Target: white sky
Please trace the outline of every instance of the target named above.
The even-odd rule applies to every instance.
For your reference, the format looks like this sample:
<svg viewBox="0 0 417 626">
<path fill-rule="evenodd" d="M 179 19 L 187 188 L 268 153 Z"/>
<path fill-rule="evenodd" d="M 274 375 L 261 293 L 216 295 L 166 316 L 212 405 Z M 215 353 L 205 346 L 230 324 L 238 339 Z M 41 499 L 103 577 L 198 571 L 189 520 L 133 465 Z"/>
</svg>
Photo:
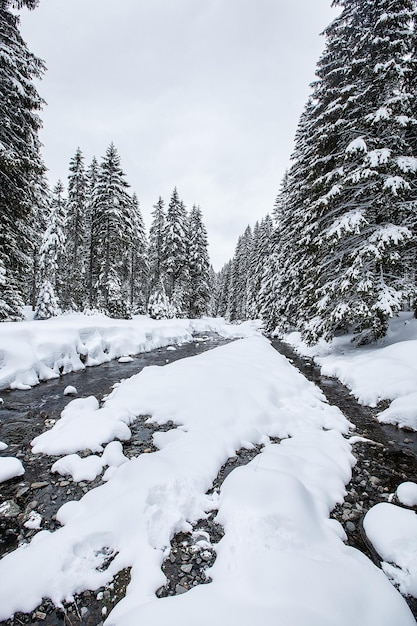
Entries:
<svg viewBox="0 0 417 626">
<path fill-rule="evenodd" d="M 44 126 L 41 136 L 51 184 L 60 178 L 66 183 L 69 161 L 79 145 L 88 164 L 94 154 L 100 160 L 111 140 L 116 144 L 129 183 L 138 196 L 146 223 L 149 228 L 152 206 L 161 194 L 167 204 L 175 185 L 188 208 L 195 203 L 201 206 L 209 235 L 211 259 L 217 271 L 233 254 L 236 241 L 248 223 L 253 224 L 271 210 L 285 169 L 288 165 L 298 120 L 310 91 L 309 84 L 314 78 L 315 66 L 324 45 L 324 38 L 318 35 L 337 13 L 330 8 L 331 0 L 120 0 L 41 0 L 39 8 L 32 12 L 21 11 L 21 31 L 31 50 L 46 61 L 48 71 L 38 89 L 48 104 L 42 114 Z"/>
</svg>

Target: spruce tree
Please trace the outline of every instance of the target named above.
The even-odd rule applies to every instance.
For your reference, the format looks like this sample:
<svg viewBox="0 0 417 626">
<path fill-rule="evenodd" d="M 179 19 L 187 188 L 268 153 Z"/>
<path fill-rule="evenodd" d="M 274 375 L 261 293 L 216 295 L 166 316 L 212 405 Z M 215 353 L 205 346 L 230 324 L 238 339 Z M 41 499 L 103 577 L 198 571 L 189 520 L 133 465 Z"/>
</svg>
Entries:
<svg viewBox="0 0 417 626">
<path fill-rule="evenodd" d="M 41 77 L 44 70 L 44 64 L 29 51 L 19 32 L 19 18 L 11 12 L 9 8 L 35 7 L 37 2 L 29 0 L 18 2 L 3 0 L 0 4 L 0 40 L 2 44 L 0 48 L 0 253 L 1 265 L 5 272 L 0 289 L 0 319 L 10 319 L 8 311 L 13 310 L 17 316 L 23 293 L 28 291 L 27 277 L 31 275 L 32 260 L 35 240 L 34 219 L 36 207 L 40 204 L 45 186 L 44 176 L 45 168 L 41 158 L 38 134 L 41 124 L 38 112 L 44 104 L 32 81 Z"/>
<path fill-rule="evenodd" d="M 179 196 L 176 187 L 172 194 L 166 217 L 166 222 L 163 241 L 163 265 L 166 293 L 170 301 L 175 307 L 180 315 L 184 314 L 188 308 L 188 283 L 189 279 L 188 256 L 187 241 L 188 243 L 187 215 L 185 207 Z"/>
<path fill-rule="evenodd" d="M 95 287 L 98 277 L 98 261 L 94 247 L 93 228 L 95 208 L 94 200 L 96 187 L 98 179 L 99 167 L 96 157 L 93 158 L 86 174 L 86 266 L 86 294 L 88 306 L 91 309 L 97 306 L 97 291 Z"/>
<path fill-rule="evenodd" d="M 96 259 L 96 272 L 94 288 L 97 292 L 97 305 L 113 317 L 130 318 L 130 310 L 127 297 L 126 280 L 126 267 L 128 263 L 128 256 L 129 246 L 132 240 L 132 224 L 131 207 L 132 201 L 127 191 L 128 184 L 120 164 L 120 158 L 113 142 L 107 150 L 100 167 L 97 183 L 94 191 L 92 225 L 92 246 Z"/>
<path fill-rule="evenodd" d="M 84 164 L 84 158 L 79 147 L 71 160 L 69 167 L 66 230 L 66 251 L 67 259 L 65 299 L 63 303 L 66 309 L 83 309 L 87 301 L 86 286 L 86 259 L 88 252 L 88 244 L 86 220 L 86 204 L 87 182 Z"/>
<path fill-rule="evenodd" d="M 190 296 L 189 303 L 189 315 L 193 318 L 198 318 L 209 313 L 210 293 L 210 263 L 208 249 L 207 232 L 203 222 L 201 208 L 194 205 L 189 217 L 189 247 L 188 251 L 190 284 L 189 289 Z"/>
<path fill-rule="evenodd" d="M 155 288 L 159 289 L 160 282 L 163 281 L 164 255 L 164 241 L 166 222 L 166 218 L 163 199 L 160 196 L 157 203 L 153 206 L 152 221 L 149 233 L 149 280 L 151 294 Z"/>
<path fill-rule="evenodd" d="M 244 233 L 239 237 L 236 248 L 234 257 L 232 260 L 232 266 L 230 280 L 230 294 L 229 315 L 230 321 L 247 319 L 248 313 L 247 307 L 248 301 L 249 266 L 253 242 L 251 229 L 248 225 Z"/>
<path fill-rule="evenodd" d="M 145 313 L 148 296 L 148 277 L 149 273 L 148 246 L 144 223 L 138 200 L 136 194 L 133 194 L 131 204 L 131 220 L 132 224 L 131 241 L 129 248 L 129 299 L 131 310 L 135 313 Z"/>
<path fill-rule="evenodd" d="M 62 182 L 58 181 L 52 193 L 51 206 L 50 213 L 48 217 L 47 226 L 43 236 L 39 252 L 39 266 L 41 279 L 42 283 L 48 281 L 52 287 L 56 296 L 61 302 L 67 290 L 66 279 L 66 269 L 67 265 L 65 228 L 66 222 L 66 203 L 63 196 L 64 192 L 64 188 Z"/>
<path fill-rule="evenodd" d="M 318 66 L 318 77 L 298 127 L 294 164 L 290 170 L 280 226 L 277 291 L 281 294 L 278 311 L 283 311 L 283 322 L 290 320 L 302 329 L 306 340 L 315 341 L 322 336 L 329 339 L 338 331 L 354 330 L 362 339 L 374 339 L 383 335 L 386 330 L 389 317 L 397 312 L 414 287 L 407 263 L 416 244 L 412 226 L 415 216 L 416 144 L 415 85 L 416 71 L 414 58 L 416 13 L 411 0 L 338 0 L 335 4 L 343 8 L 341 14 L 326 30 L 327 44 Z"/>
</svg>

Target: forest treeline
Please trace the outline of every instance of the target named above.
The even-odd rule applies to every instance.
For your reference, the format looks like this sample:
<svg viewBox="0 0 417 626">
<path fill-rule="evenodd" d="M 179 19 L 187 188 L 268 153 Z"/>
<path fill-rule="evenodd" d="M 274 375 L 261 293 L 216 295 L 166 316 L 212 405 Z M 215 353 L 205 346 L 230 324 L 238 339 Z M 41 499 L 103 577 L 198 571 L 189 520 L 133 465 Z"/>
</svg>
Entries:
<svg viewBox="0 0 417 626">
<path fill-rule="evenodd" d="M 115 146 L 110 145 L 100 165 L 94 160 L 85 171 L 80 149 L 71 161 L 66 194 L 61 183 L 49 192 L 39 148 L 39 112 L 43 103 L 32 82 L 44 72 L 43 63 L 29 52 L 20 35 L 18 19 L 10 11 L 23 5 L 34 8 L 37 0 L 1 0 L 0 5 L 0 122 L 0 320 L 19 319 L 24 302 L 33 302 L 39 318 L 61 310 L 99 309 L 119 318 L 146 311 L 155 316 L 219 314 L 231 320 L 261 317 L 269 329 L 298 329 L 309 343 L 345 332 L 355 332 L 359 343 L 376 339 L 386 334 L 389 318 L 404 309 L 416 308 L 417 212 L 417 10 L 414 0 L 333 0 L 341 12 L 325 31 L 325 47 L 317 66 L 316 79 L 297 128 L 291 165 L 284 177 L 271 215 L 245 230 L 238 241 L 235 254 L 216 277 L 211 269 L 207 251 L 207 235 L 198 206 L 188 213 L 175 188 L 166 208 L 161 197 L 155 205 L 150 233 L 146 235 L 137 196 L 130 194 Z"/>
</svg>

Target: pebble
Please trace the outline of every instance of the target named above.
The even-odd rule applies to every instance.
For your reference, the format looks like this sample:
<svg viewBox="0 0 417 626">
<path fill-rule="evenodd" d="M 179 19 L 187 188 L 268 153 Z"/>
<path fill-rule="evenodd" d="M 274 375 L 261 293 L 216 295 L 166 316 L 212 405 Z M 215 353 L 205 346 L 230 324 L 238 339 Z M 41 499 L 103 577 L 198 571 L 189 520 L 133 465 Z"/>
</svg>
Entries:
<svg viewBox="0 0 417 626">
<path fill-rule="evenodd" d="M 191 573 L 192 568 L 192 564 L 190 562 L 189 564 L 185 564 L 180 566 L 181 571 L 187 574 Z"/>
<path fill-rule="evenodd" d="M 60 487 L 65 487 L 69 485 L 70 484 L 69 481 L 63 480 L 65 481 L 61 481 L 59 484 Z"/>
<path fill-rule="evenodd" d="M 42 621 L 46 619 L 47 615 L 47 614 L 41 611 L 36 611 L 33 615 L 33 619 L 42 620 Z"/>
<path fill-rule="evenodd" d="M 175 588 L 175 591 L 177 595 L 182 594 L 188 591 L 189 590 L 182 585 L 178 584 L 177 584 Z"/>
<path fill-rule="evenodd" d="M 49 484 L 48 482 L 44 481 L 40 482 L 35 482 L 31 484 L 31 489 L 34 490 L 43 488 L 48 486 Z"/>
<path fill-rule="evenodd" d="M 356 529 L 356 527 L 354 523 L 350 521 L 347 521 L 345 527 L 347 532 L 350 533 L 354 532 Z"/>
</svg>

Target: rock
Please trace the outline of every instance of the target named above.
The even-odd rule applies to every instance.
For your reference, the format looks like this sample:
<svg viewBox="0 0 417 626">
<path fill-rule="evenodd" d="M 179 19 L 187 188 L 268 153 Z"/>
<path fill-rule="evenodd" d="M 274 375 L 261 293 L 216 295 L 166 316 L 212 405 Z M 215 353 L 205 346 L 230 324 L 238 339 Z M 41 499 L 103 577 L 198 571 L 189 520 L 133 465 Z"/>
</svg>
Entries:
<svg viewBox="0 0 417 626">
<path fill-rule="evenodd" d="M 192 570 L 192 564 L 190 563 L 182 565 L 181 564 L 180 570 L 181 568 L 181 571 L 187 574 L 190 574 Z"/>
<path fill-rule="evenodd" d="M 0 506 L 0 518 L 12 519 L 18 516 L 21 512 L 19 505 L 13 500 L 5 500 Z"/>
<path fill-rule="evenodd" d="M 69 481 L 65 480 L 63 482 L 62 480 L 59 484 L 60 487 L 65 487 L 69 485 L 70 484 Z"/>
<path fill-rule="evenodd" d="M 350 521 L 347 521 L 345 527 L 347 532 L 350 533 L 354 532 L 356 529 L 356 527 L 354 523 Z"/>
<path fill-rule="evenodd" d="M 189 590 L 183 586 L 179 584 L 177 584 L 175 588 L 175 591 L 177 595 L 179 595 L 187 592 Z"/>
<path fill-rule="evenodd" d="M 31 489 L 34 490 L 43 488 L 48 486 L 49 484 L 48 482 L 44 481 L 40 482 L 35 482 L 31 484 Z"/>
<path fill-rule="evenodd" d="M 32 617 L 34 618 L 32 619 L 42 620 L 42 621 L 46 619 L 47 615 L 47 614 L 39 610 L 35 612 Z"/>
<path fill-rule="evenodd" d="M 16 494 L 16 498 L 20 498 L 26 494 L 29 490 L 29 486 L 25 485 L 26 486 L 22 486 L 17 490 Z"/>
</svg>

